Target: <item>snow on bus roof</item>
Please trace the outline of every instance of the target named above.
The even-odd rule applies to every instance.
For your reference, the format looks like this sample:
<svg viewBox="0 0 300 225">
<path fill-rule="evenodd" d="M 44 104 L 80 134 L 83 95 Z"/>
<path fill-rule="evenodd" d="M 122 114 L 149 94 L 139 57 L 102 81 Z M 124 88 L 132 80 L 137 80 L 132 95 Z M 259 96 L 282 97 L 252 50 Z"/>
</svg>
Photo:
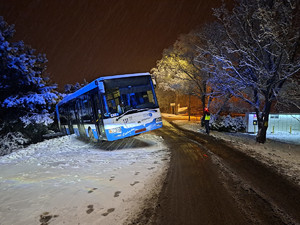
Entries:
<svg viewBox="0 0 300 225">
<path fill-rule="evenodd" d="M 150 73 L 146 72 L 148 73 L 139 73 L 127 74 L 110 76 L 100 77 L 73 93 L 68 95 L 61 100 L 57 105 L 58 106 L 63 104 L 81 95 L 82 94 L 87 92 L 97 87 L 96 81 L 101 81 L 105 80 L 122 78 L 129 77 L 141 76 L 150 75 Z"/>
<path fill-rule="evenodd" d="M 108 76 L 97 78 L 96 80 L 100 81 L 110 79 L 114 79 L 128 77 L 141 76 L 150 75 L 150 73 L 146 72 L 148 73 L 142 73 L 126 74 L 120 75 Z"/>
</svg>

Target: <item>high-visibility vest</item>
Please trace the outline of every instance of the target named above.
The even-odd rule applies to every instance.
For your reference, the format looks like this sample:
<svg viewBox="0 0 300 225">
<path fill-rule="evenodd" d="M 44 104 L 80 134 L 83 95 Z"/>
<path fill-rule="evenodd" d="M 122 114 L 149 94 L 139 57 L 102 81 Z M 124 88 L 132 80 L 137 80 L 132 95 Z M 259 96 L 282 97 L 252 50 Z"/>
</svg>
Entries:
<svg viewBox="0 0 300 225">
<path fill-rule="evenodd" d="M 205 115 L 205 120 L 210 120 L 210 115 L 205 114 L 207 115 Z"/>
</svg>

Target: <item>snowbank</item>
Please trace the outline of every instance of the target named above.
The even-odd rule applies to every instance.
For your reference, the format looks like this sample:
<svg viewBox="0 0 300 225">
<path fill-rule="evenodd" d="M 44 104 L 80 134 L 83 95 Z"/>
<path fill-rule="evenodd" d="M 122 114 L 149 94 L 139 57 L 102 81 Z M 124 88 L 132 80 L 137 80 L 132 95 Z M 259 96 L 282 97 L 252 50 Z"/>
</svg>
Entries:
<svg viewBox="0 0 300 225">
<path fill-rule="evenodd" d="M 279 132 L 273 133 L 275 134 L 269 133 L 267 134 L 267 138 L 270 139 L 275 140 L 280 142 L 293 144 L 300 145 L 300 136 L 300 132 L 294 131 L 292 132 L 294 133 L 284 132 Z M 300 146 L 299 147 L 299 152 L 300 150 Z"/>
<path fill-rule="evenodd" d="M 49 140 L 33 145 L 0 158 L 0 168 L 1 172 L 0 179 L 0 225 L 8 225 L 49 223 L 58 224 L 123 224 L 129 221 L 131 216 L 138 210 L 139 206 L 151 191 L 160 191 L 161 183 L 169 161 L 169 154 L 160 137 L 148 133 L 129 139 L 125 139 L 115 143 L 115 151 L 105 151 L 102 147 L 107 145 L 85 143 L 79 140 L 74 135 Z"/>
<path fill-rule="evenodd" d="M 291 134 L 287 133 L 269 134 L 267 136 L 267 142 L 263 144 L 256 143 L 255 139 L 255 135 L 253 135 L 242 133 L 233 133 L 219 132 L 213 131 L 209 134 L 219 139 L 222 139 L 229 143 L 241 151 L 260 161 L 275 170 L 279 173 L 286 177 L 291 181 L 300 186 L 300 134 Z M 173 120 L 174 123 L 185 129 L 192 130 L 196 132 L 200 132 L 205 133 L 204 128 L 202 128 L 199 121 Z"/>
</svg>

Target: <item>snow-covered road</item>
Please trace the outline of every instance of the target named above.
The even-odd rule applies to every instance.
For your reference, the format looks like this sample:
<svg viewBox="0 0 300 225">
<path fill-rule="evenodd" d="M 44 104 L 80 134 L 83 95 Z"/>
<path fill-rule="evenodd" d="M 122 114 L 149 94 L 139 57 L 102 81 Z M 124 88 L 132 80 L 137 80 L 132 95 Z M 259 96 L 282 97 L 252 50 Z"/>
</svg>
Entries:
<svg viewBox="0 0 300 225">
<path fill-rule="evenodd" d="M 8 225 L 49 223 L 58 224 L 122 224 L 133 215 L 149 192 L 155 190 L 160 191 L 159 179 L 162 179 L 169 161 L 169 153 L 163 143 L 163 138 L 147 133 L 130 139 L 126 139 L 117 143 L 120 147 L 114 151 L 107 151 L 107 146 L 99 144 L 92 144 L 81 141 L 72 135 L 45 141 L 15 152 L 9 155 L 0 158 L 0 225 Z"/>
</svg>

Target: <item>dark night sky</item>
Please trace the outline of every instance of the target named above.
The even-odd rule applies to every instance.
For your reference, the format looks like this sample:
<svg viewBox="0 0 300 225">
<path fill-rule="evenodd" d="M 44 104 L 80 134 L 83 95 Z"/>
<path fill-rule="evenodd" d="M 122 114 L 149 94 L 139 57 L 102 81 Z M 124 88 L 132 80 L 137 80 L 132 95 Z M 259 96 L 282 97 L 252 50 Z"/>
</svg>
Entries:
<svg viewBox="0 0 300 225">
<path fill-rule="evenodd" d="M 46 54 L 48 61 L 48 71 L 52 80 L 62 88 L 65 84 L 78 82 L 82 83 L 84 78 L 89 82 L 100 76 L 139 72 L 149 72 L 151 68 L 155 67 L 156 61 L 160 59 L 163 49 L 173 44 L 180 34 L 187 33 L 192 29 L 203 23 L 213 19 L 211 8 L 220 6 L 222 0 L 75 0 L 0 0 L 0 14 L 10 24 L 15 24 L 16 31 L 15 40 L 23 40 L 26 44 L 30 45 L 39 52 Z"/>
</svg>

